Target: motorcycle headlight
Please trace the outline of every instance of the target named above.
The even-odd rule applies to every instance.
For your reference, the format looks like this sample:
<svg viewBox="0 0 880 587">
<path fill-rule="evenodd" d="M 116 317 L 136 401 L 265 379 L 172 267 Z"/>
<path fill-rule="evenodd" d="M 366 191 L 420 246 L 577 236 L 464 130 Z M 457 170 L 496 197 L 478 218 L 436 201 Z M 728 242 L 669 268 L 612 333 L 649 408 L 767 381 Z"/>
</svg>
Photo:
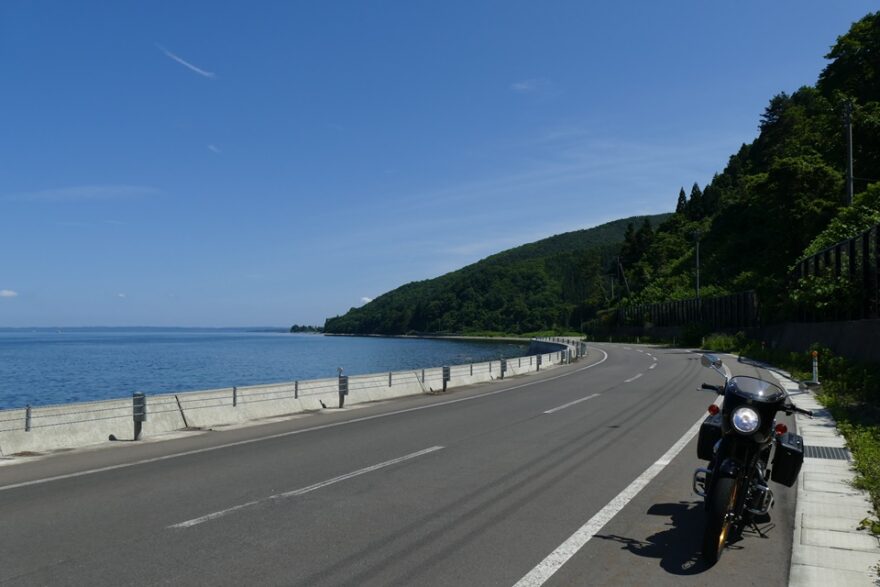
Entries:
<svg viewBox="0 0 880 587">
<path fill-rule="evenodd" d="M 740 432 L 746 434 L 754 432 L 758 427 L 760 423 L 760 419 L 757 413 L 752 409 L 748 407 L 740 407 L 733 412 L 732 417 L 732 423 L 735 429 Z"/>
</svg>

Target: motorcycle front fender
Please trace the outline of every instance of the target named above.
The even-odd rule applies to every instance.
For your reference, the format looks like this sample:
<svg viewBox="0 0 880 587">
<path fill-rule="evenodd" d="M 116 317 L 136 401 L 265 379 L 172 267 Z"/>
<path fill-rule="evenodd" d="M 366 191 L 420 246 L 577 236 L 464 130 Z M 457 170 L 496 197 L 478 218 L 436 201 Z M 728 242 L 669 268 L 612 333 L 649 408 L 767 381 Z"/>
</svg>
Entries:
<svg viewBox="0 0 880 587">
<path fill-rule="evenodd" d="M 718 480 L 725 477 L 734 479 L 738 478 L 742 465 L 732 458 L 726 457 L 711 470 L 710 480 L 710 486 L 706 487 L 705 496 L 705 504 L 708 509 L 710 502 L 710 497 L 712 493 L 711 489 Z"/>
<path fill-rule="evenodd" d="M 717 473 L 719 477 L 730 477 L 734 478 L 738 477 L 742 466 L 735 460 L 731 458 L 725 458 L 718 467 Z"/>
</svg>

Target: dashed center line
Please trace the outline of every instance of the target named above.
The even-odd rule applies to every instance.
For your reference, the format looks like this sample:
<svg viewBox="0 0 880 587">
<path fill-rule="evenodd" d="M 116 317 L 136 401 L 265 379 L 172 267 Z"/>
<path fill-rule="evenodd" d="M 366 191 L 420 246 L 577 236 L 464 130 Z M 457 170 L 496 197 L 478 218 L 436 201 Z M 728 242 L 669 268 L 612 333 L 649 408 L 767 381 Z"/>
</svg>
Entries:
<svg viewBox="0 0 880 587">
<path fill-rule="evenodd" d="M 636 380 L 644 375 L 644 373 L 640 373 L 624 381 L 624 383 L 630 383 Z"/>
<path fill-rule="evenodd" d="M 657 365 L 657 363 L 653 363 L 653 364 L 649 366 L 649 369 L 654 369 Z"/>
<path fill-rule="evenodd" d="M 545 410 L 544 414 L 552 414 L 556 412 L 590 399 L 599 396 L 600 394 L 596 393 L 591 395 L 568 403 L 546 411 Z"/>
<path fill-rule="evenodd" d="M 336 483 L 422 456 L 443 449 L 443 446 L 435 446 L 420 451 L 364 468 L 327 480 L 305 487 L 291 491 L 277 494 L 231 507 L 226 509 L 172 525 L 168 527 L 178 529 L 191 527 L 212 520 L 217 519 L 246 508 L 270 501 L 299 496 Z"/>
</svg>

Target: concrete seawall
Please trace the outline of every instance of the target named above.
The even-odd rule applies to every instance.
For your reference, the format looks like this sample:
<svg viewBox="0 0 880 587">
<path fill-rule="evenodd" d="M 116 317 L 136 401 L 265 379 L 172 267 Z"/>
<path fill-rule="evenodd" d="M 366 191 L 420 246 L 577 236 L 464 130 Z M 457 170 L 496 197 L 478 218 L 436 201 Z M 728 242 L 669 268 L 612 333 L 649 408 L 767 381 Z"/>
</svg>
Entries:
<svg viewBox="0 0 880 587">
<path fill-rule="evenodd" d="M 147 417 L 142 426 L 141 438 L 154 438 L 174 431 L 215 428 L 339 407 L 339 378 L 324 379 L 147 396 Z M 36 454 L 109 442 L 111 435 L 118 440 L 134 440 L 132 398 L 105 401 L 5 410 L 0 411 L 0 456 Z M 348 377 L 348 393 L 344 400 L 346 406 L 418 394 L 443 392 L 443 367 L 354 376 Z M 586 345 L 576 339 L 532 339 L 527 356 L 506 359 L 504 377 L 524 375 L 549 368 L 568 362 L 586 354 Z M 446 389 L 502 379 L 502 360 L 450 366 Z"/>
</svg>

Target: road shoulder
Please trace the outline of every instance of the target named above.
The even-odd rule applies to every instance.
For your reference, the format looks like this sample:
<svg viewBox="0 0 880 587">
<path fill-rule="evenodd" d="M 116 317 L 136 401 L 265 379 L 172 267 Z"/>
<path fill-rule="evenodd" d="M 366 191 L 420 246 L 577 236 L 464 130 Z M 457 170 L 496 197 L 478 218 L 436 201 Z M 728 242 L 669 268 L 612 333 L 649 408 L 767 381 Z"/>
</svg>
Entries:
<svg viewBox="0 0 880 587">
<path fill-rule="evenodd" d="M 855 474 L 851 465 L 852 457 L 832 418 L 819 402 L 812 391 L 800 389 L 798 383 L 780 372 L 773 370 L 773 374 L 799 407 L 814 411 L 814 418 L 796 415 L 798 433 L 804 438 L 804 446 L 809 447 L 797 484 L 797 500 L 793 538 L 789 585 L 801 587 L 827 587 L 840 585 L 850 587 L 876 585 L 880 558 L 880 541 L 865 530 L 859 530 L 860 522 L 869 515 L 872 508 L 866 492 L 856 489 L 853 485 Z"/>
</svg>

